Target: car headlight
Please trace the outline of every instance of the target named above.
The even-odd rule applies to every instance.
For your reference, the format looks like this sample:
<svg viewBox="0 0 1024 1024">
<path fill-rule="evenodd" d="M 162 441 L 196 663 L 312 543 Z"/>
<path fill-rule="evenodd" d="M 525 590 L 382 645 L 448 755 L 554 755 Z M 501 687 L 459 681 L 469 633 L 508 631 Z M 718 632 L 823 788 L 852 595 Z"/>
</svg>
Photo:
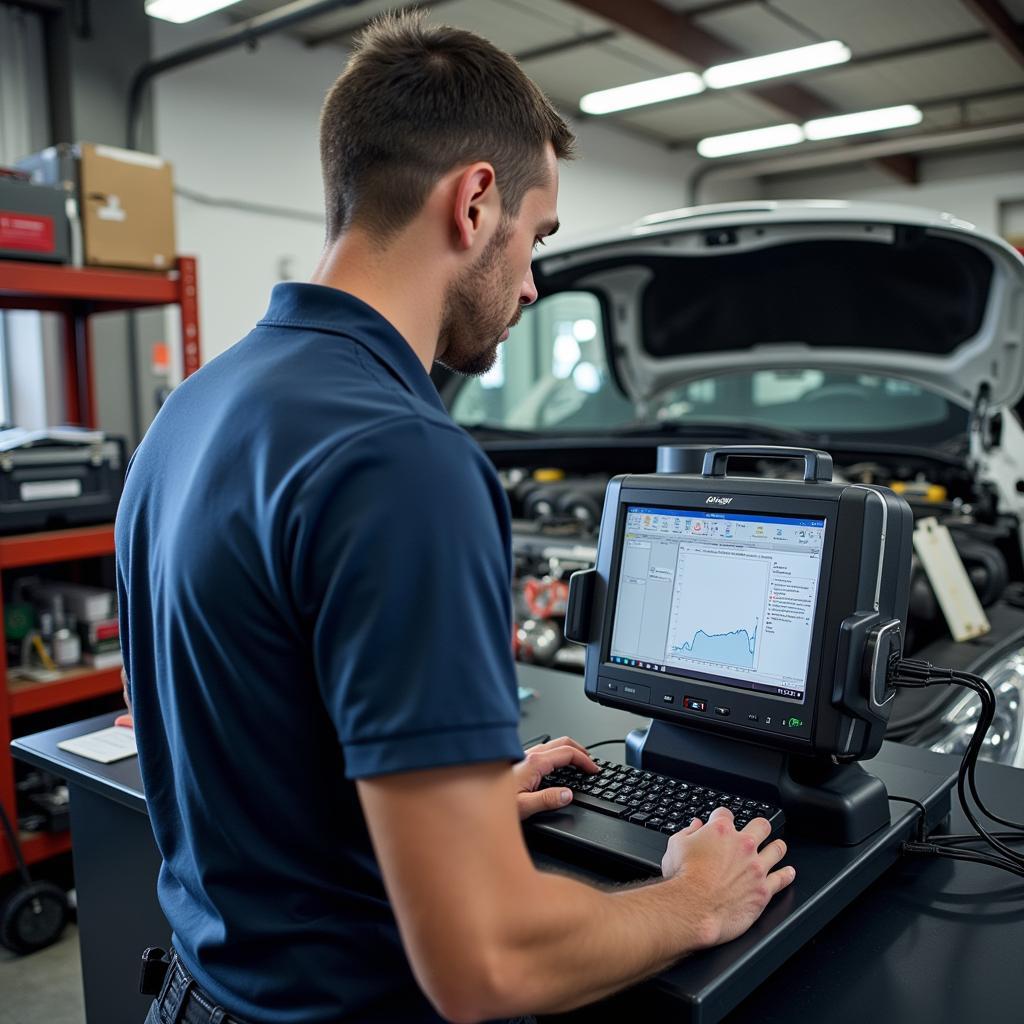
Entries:
<svg viewBox="0 0 1024 1024">
<path fill-rule="evenodd" d="M 995 694 L 995 715 L 981 748 L 980 759 L 1024 768 L 1024 648 L 1010 657 L 997 662 L 979 674 L 986 679 Z M 980 710 L 980 699 L 974 692 L 968 692 L 957 701 L 943 714 L 941 730 L 930 746 L 931 751 L 963 755 L 976 729 Z"/>
</svg>

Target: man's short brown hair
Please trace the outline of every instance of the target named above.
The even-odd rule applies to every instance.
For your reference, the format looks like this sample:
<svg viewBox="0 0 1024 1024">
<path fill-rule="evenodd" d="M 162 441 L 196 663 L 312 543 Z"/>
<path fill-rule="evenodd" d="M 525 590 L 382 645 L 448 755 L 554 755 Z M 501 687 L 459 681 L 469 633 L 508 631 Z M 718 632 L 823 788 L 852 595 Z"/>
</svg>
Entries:
<svg viewBox="0 0 1024 1024">
<path fill-rule="evenodd" d="M 377 19 L 359 36 L 347 67 L 329 91 L 321 115 L 320 142 L 329 242 L 355 223 L 388 236 L 405 226 L 421 209 L 431 188 L 443 175 L 457 166 L 481 160 L 493 164 L 504 216 L 515 216 L 527 191 L 546 181 L 545 147 L 550 142 L 558 159 L 571 158 L 575 138 L 563 119 L 512 57 L 475 33 L 446 26 L 429 26 L 420 13 L 387 15 Z"/>
</svg>

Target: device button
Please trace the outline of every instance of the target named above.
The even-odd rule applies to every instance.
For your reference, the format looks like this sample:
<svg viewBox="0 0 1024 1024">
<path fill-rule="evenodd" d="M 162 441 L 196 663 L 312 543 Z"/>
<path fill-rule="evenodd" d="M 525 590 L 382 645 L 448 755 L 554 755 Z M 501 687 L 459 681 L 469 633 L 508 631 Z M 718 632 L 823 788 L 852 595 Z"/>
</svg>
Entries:
<svg viewBox="0 0 1024 1024">
<path fill-rule="evenodd" d="M 622 683 L 622 690 L 623 696 L 633 700 L 650 703 L 650 688 L 642 685 L 636 684 Z"/>
<path fill-rule="evenodd" d="M 667 704 L 671 704 L 675 701 L 671 694 L 663 694 L 662 699 L 663 703 Z"/>
<path fill-rule="evenodd" d="M 726 707 L 716 706 L 714 710 L 716 715 L 726 717 L 730 715 L 730 709 Z"/>
<path fill-rule="evenodd" d="M 605 682 L 605 687 L 608 691 L 613 692 L 618 692 L 618 684 L 613 682 Z"/>
<path fill-rule="evenodd" d="M 707 706 L 706 701 L 705 700 L 689 697 L 684 697 L 683 703 L 686 708 L 692 711 L 706 712 Z"/>
<path fill-rule="evenodd" d="M 759 715 L 756 713 L 748 713 L 747 717 L 748 721 L 755 722 L 759 722 Z"/>
</svg>

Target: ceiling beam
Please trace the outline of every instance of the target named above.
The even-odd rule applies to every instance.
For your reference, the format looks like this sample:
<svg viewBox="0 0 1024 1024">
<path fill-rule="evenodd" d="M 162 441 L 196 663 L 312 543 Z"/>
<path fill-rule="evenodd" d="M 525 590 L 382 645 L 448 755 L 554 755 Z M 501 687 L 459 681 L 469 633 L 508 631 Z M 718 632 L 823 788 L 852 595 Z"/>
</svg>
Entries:
<svg viewBox="0 0 1024 1024">
<path fill-rule="evenodd" d="M 672 11 L 651 0 L 633 0 L 627 5 L 618 0 L 570 0 L 574 5 L 606 19 L 626 30 L 663 48 L 704 70 L 713 65 L 739 59 L 748 55 L 700 27 L 684 13 Z M 800 86 L 788 83 L 744 87 L 787 117 L 806 120 L 836 112 L 824 100 Z"/>
<path fill-rule="evenodd" d="M 960 0 L 972 12 L 985 27 L 989 34 L 1020 64 L 1024 67 L 1024 27 L 1017 23 L 999 0 Z"/>
<path fill-rule="evenodd" d="M 576 6 L 606 19 L 614 24 L 671 52 L 703 70 L 713 65 L 739 59 L 748 56 L 725 41 L 701 28 L 686 13 L 673 11 L 652 0 L 633 0 L 627 5 L 618 0 L 569 0 Z M 791 83 L 778 83 L 766 85 L 754 85 L 743 89 L 777 110 L 783 117 L 801 122 L 842 112 L 825 100 L 799 85 Z M 887 171 L 906 184 L 916 183 L 916 170 L 911 170 L 905 162 L 886 157 L 878 161 Z"/>
</svg>

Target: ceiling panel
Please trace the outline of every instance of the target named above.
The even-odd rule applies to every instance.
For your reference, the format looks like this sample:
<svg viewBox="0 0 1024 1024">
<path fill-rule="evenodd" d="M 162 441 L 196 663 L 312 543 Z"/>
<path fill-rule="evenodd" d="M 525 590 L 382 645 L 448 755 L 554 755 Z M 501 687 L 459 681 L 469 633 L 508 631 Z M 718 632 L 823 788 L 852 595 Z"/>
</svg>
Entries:
<svg viewBox="0 0 1024 1024">
<path fill-rule="evenodd" d="M 983 122 L 1019 120 L 1024 121 L 1024 88 L 1018 94 L 1014 95 L 970 102 L 966 105 L 968 117 L 973 122 Z"/>
<path fill-rule="evenodd" d="M 779 123 L 781 119 L 776 111 L 764 104 L 737 93 L 728 94 L 719 92 L 706 94 L 684 101 L 638 109 L 615 117 L 634 128 L 649 132 L 664 140 L 673 142 L 698 139 L 706 136 L 744 130 Z"/>
<path fill-rule="evenodd" d="M 709 6 L 709 0 L 657 0 L 661 5 L 667 8 L 678 11 L 687 11 Z"/>
<path fill-rule="evenodd" d="M 766 4 L 752 2 L 695 18 L 696 25 L 735 47 L 741 55 L 754 56 L 802 46 L 821 41 L 822 37 L 780 17 Z"/>
<path fill-rule="evenodd" d="M 553 24 L 565 30 L 565 35 L 583 34 L 608 27 L 606 20 L 588 12 L 567 0 L 508 0 L 507 7 L 513 15 L 516 10 L 525 9 L 548 16 Z"/>
<path fill-rule="evenodd" d="M 328 14 L 299 23 L 289 30 L 289 34 L 302 39 L 314 38 L 347 28 L 355 28 L 376 15 L 394 7 L 394 3 L 384 0 L 364 0 L 339 9 Z M 279 0 L 245 0 L 228 9 L 226 13 L 235 21 L 245 20 L 274 9 L 287 6 Z"/>
<path fill-rule="evenodd" d="M 773 0 L 775 6 L 825 38 L 837 38 L 848 44 L 855 52 L 869 52 L 977 32 L 980 24 L 959 0 L 809 0 Z"/>
<path fill-rule="evenodd" d="M 849 66 L 821 72 L 808 81 L 809 86 L 843 110 L 850 111 L 976 92 L 987 89 L 1024 83 L 1024 77 L 1019 66 L 995 41 L 983 40 L 977 43 L 921 55 L 873 64 L 864 68 Z"/>
<path fill-rule="evenodd" d="M 576 33 L 551 16 L 555 12 L 515 0 L 457 0 L 427 12 L 428 21 L 443 24 L 448 24 L 480 34 L 501 48 L 512 53 L 531 49 L 570 37 Z"/>
<path fill-rule="evenodd" d="M 701 71 L 700 67 L 675 54 L 669 49 L 629 33 L 621 32 L 615 38 L 604 45 L 607 50 L 634 60 L 638 67 L 648 67 L 651 76 L 672 74 L 689 70 Z"/>
<path fill-rule="evenodd" d="M 425 9 L 427 20 L 436 24 L 449 24 L 481 34 L 509 52 L 527 50 L 604 27 L 604 21 L 560 0 L 445 0 Z M 334 43 L 345 46 L 350 40 L 350 31 L 358 28 L 377 14 L 407 6 L 395 0 L 365 0 L 296 26 L 294 34 L 307 40 L 334 33 L 340 33 Z M 236 20 L 250 17 L 284 5 L 278 0 L 244 0 L 230 11 Z"/>
<path fill-rule="evenodd" d="M 923 121 L 915 130 L 919 132 L 927 132 L 954 129 L 963 126 L 963 120 L 961 111 L 958 105 L 942 105 L 923 109 Z"/>
</svg>

